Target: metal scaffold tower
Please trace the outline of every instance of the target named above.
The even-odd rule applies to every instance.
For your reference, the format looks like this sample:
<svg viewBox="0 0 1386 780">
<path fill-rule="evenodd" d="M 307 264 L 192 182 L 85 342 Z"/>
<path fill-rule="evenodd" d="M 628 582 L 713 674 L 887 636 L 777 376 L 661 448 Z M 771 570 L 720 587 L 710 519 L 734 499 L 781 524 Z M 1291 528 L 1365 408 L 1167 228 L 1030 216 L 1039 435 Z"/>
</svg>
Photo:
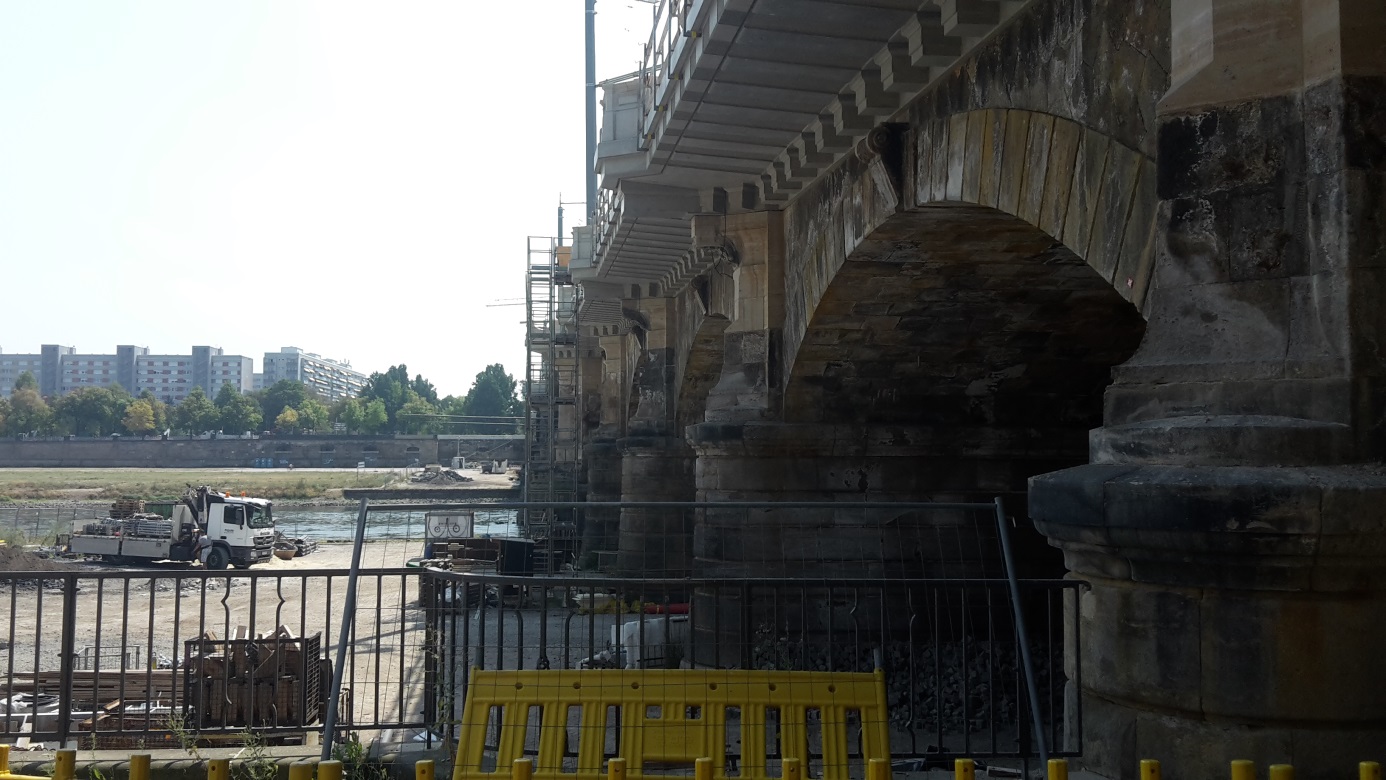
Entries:
<svg viewBox="0 0 1386 780">
<path fill-rule="evenodd" d="M 570 502 L 579 500 L 579 462 L 581 450 L 577 409 L 577 292 L 568 269 L 571 247 L 560 246 L 556 239 L 530 236 L 527 243 L 526 286 L 526 340 L 527 362 L 525 381 L 527 463 L 524 470 L 523 497 L 526 502 Z M 574 554 L 577 543 L 576 521 L 570 510 L 531 510 L 522 511 L 521 521 L 524 534 L 536 540 L 536 571 L 551 571 Z"/>
</svg>

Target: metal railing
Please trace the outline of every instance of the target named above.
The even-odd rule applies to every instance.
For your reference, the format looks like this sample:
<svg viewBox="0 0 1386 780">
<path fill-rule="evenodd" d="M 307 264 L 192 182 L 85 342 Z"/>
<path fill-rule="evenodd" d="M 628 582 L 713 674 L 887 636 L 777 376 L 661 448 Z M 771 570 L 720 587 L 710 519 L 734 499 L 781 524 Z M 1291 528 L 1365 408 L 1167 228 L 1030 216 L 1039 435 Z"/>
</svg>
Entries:
<svg viewBox="0 0 1386 780">
<path fill-rule="evenodd" d="M 427 673 L 427 706 L 440 732 L 452 737 L 466 694 L 468 669 L 680 668 L 697 667 L 831 671 L 885 670 L 891 727 L 891 755 L 898 759 L 936 760 L 955 757 L 1034 758 L 1040 754 L 1032 723 L 1007 580 L 844 580 L 706 579 L 644 580 L 567 577 L 537 578 L 429 571 L 422 587 L 438 657 Z M 1081 715 L 1065 687 L 1081 683 L 1075 661 L 1073 681 L 1064 676 L 1065 631 L 1076 642 L 1079 581 L 1020 580 L 1021 606 L 1030 623 L 1029 650 L 1035 661 L 1039 707 L 1050 756 L 1080 755 Z"/>
<path fill-rule="evenodd" d="M 656 124 L 659 120 L 659 115 L 667 110 L 667 104 L 661 102 L 662 92 L 672 80 L 676 44 L 681 39 L 690 35 L 688 27 L 689 15 L 693 5 L 692 0 L 661 0 L 655 7 L 654 19 L 650 36 L 642 52 L 640 104 L 641 109 L 640 138 L 639 149 L 648 150 L 654 138 Z"/>
<path fill-rule="evenodd" d="M 883 668 L 888 682 L 893 755 L 925 761 L 952 756 L 1023 758 L 1041 755 L 1078 755 L 1080 727 L 1077 657 L 1065 669 L 1065 649 L 1078 645 L 1078 581 L 1014 578 L 1001 505 L 892 503 L 507 502 L 485 504 L 490 510 L 570 510 L 579 524 L 631 511 L 644 521 L 673 518 L 725 527 L 816 527 L 827 519 L 862 546 L 836 544 L 830 552 L 877 566 L 871 578 L 806 575 L 825 566 L 820 546 L 802 545 L 803 558 L 761 562 L 759 570 L 782 572 L 775 577 L 689 577 L 648 571 L 642 577 L 519 576 L 506 560 L 487 572 L 385 567 L 360 571 L 355 608 L 346 613 L 346 571 L 329 569 L 208 571 L 157 563 L 152 569 L 0 573 L 0 742 L 46 742 L 97 747 L 149 746 L 234 739 L 249 728 L 280 742 L 323 731 L 339 632 L 347 627 L 337 731 L 393 731 L 399 738 L 431 741 L 453 735 L 471 668 L 708 667 L 848 671 Z M 382 505 L 373 509 L 410 513 L 477 504 Z M 681 561 L 682 542 L 643 563 Z"/>
<path fill-rule="evenodd" d="M 177 746 L 187 738 L 204 743 L 233 738 L 251 729 L 271 740 L 293 740 L 320 730 L 331 671 L 323 668 L 341 627 L 347 574 L 338 570 L 252 570 L 234 573 L 176 568 L 150 571 L 0 572 L 0 742 L 71 743 L 94 747 Z M 356 611 L 345 617 L 351 630 L 340 722 L 344 730 L 424 729 L 421 701 L 425 619 L 417 604 L 418 568 L 364 570 L 360 576 Z M 142 657 L 150 660 L 132 668 L 117 659 Z"/>
</svg>

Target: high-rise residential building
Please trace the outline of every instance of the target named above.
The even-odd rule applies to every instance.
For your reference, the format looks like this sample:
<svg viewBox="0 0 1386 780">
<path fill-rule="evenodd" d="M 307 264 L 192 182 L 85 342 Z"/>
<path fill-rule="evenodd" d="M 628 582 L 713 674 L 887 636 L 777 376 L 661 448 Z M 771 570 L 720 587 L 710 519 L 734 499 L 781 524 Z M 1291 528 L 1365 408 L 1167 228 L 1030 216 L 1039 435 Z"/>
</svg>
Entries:
<svg viewBox="0 0 1386 780">
<path fill-rule="evenodd" d="M 331 360 L 295 347 L 284 347 L 278 352 L 265 352 L 263 360 L 263 374 L 260 382 L 261 387 L 268 387 L 284 379 L 298 381 L 310 387 L 329 402 L 358 395 L 366 384 L 368 376 L 352 369 L 349 362 Z"/>
<path fill-rule="evenodd" d="M 189 355 L 151 355 L 146 347 L 119 344 L 115 354 L 78 354 L 73 346 L 43 345 L 39 354 L 0 354 L 0 394 L 10 396 L 17 378 L 26 371 L 33 373 L 39 383 L 39 392 L 48 397 L 61 396 L 82 388 L 120 386 L 133 395 L 138 395 L 147 390 L 166 403 L 177 403 L 184 399 L 193 387 L 199 387 L 213 397 L 223 384 L 231 384 L 243 392 L 252 390 L 253 362 L 249 357 L 225 354 L 220 347 L 195 346 Z"/>
</svg>

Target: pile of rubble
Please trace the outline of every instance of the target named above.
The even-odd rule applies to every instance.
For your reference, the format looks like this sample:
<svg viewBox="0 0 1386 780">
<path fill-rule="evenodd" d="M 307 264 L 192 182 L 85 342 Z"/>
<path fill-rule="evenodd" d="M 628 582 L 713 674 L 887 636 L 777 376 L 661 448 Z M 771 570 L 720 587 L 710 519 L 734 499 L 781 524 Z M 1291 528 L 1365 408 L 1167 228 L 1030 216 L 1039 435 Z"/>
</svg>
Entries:
<svg viewBox="0 0 1386 780">
<path fill-rule="evenodd" d="M 453 469 L 445 469 L 438 466 L 429 466 L 419 473 L 412 476 L 410 482 L 424 484 L 444 484 L 470 482 L 474 479 L 464 475 Z"/>
</svg>

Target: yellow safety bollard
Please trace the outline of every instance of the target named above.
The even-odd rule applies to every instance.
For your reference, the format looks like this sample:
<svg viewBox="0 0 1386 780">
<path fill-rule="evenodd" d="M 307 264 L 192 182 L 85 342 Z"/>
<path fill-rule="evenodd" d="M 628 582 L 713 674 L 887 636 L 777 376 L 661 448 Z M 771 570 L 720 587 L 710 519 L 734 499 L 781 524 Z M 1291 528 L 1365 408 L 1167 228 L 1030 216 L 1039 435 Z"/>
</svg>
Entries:
<svg viewBox="0 0 1386 780">
<path fill-rule="evenodd" d="M 524 758 L 516 759 L 512 762 L 512 780 L 531 780 L 534 769 L 534 763 L 532 759 Z"/>
<path fill-rule="evenodd" d="M 695 760 L 695 767 L 694 780 L 712 780 L 713 774 L 713 760 L 709 757 L 700 757 Z M 795 765 L 794 771 L 796 772 L 792 780 L 801 780 L 801 774 L 799 774 L 798 759 L 786 759 L 784 778 L 786 780 L 791 780 L 789 762 L 793 761 Z"/>
<path fill-rule="evenodd" d="M 226 758 L 214 758 L 207 761 L 207 780 L 229 780 L 229 771 L 230 761 Z"/>
<path fill-rule="evenodd" d="M 288 775 L 288 780 L 313 780 L 314 764 L 308 761 L 296 761 L 290 764 Z"/>
<path fill-rule="evenodd" d="M 129 758 L 129 780 L 149 780 L 150 776 L 150 766 L 151 758 L 150 754 L 145 753 L 143 754 L 131 754 Z"/>
<path fill-rule="evenodd" d="M 55 757 L 54 766 L 53 780 L 74 780 L 75 776 L 75 763 L 76 751 L 72 749 L 57 750 Z"/>
<path fill-rule="evenodd" d="M 1149 759 L 1142 759 L 1139 764 L 1141 780 L 1160 780 L 1161 776 L 1161 769 L 1159 760 Z"/>
<path fill-rule="evenodd" d="M 1359 780 L 1382 780 L 1382 769 L 1380 763 L 1372 761 L 1364 761 L 1359 763 Z"/>
<path fill-rule="evenodd" d="M 975 780 L 975 760 L 968 758 L 955 759 L 954 766 L 954 780 Z"/>
<path fill-rule="evenodd" d="M 435 780 L 435 764 L 433 760 L 420 760 L 415 762 L 415 780 Z M 325 780 L 320 770 L 318 780 Z"/>
<path fill-rule="evenodd" d="M 626 773 L 626 759 L 617 757 L 608 760 L 608 780 L 624 780 Z"/>
<path fill-rule="evenodd" d="M 9 769 L 8 765 L 10 746 L 8 745 L 0 745 L 0 774 L 9 774 Z"/>
<path fill-rule="evenodd" d="M 891 768 L 889 759 L 881 758 L 871 758 L 868 763 L 868 780 L 890 780 L 892 776 Z"/>
<path fill-rule="evenodd" d="M 319 763 L 318 768 L 318 780 L 342 780 L 344 773 L 343 765 L 341 761 L 335 760 L 324 760 Z"/>
<path fill-rule="evenodd" d="M 1068 780 L 1068 765 L 1066 759 L 1058 758 L 1048 760 L 1048 780 Z"/>
<path fill-rule="evenodd" d="M 1242 759 L 1231 761 L 1231 780 L 1255 780 L 1255 765 L 1253 761 Z"/>
<path fill-rule="evenodd" d="M 1294 770 L 1292 765 L 1286 764 L 1276 764 L 1269 767 L 1269 780 L 1294 780 Z"/>
</svg>

